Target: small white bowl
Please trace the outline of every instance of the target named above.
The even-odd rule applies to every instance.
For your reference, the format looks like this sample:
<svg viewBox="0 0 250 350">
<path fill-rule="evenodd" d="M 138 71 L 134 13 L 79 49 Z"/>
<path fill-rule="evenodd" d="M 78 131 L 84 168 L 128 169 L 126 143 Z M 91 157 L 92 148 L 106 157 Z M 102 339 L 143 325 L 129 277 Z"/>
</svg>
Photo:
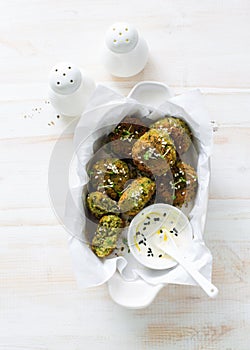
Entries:
<svg viewBox="0 0 250 350">
<path fill-rule="evenodd" d="M 183 213 L 182 211 L 170 205 L 162 203 L 157 203 L 144 208 L 141 212 L 136 215 L 129 226 L 128 235 L 128 243 L 131 252 L 137 261 L 148 268 L 160 270 L 172 268 L 177 265 L 176 261 L 166 254 L 159 248 L 155 246 L 153 237 L 157 234 L 164 240 L 168 240 L 168 235 L 171 235 L 179 249 L 184 252 L 192 240 L 192 229 L 188 219 Z"/>
</svg>

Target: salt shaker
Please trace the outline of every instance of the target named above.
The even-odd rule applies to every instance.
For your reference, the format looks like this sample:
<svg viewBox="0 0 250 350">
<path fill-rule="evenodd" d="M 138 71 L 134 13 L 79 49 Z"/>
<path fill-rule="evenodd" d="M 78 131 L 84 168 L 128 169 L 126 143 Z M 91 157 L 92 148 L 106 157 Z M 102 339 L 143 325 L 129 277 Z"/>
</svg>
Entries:
<svg viewBox="0 0 250 350">
<path fill-rule="evenodd" d="M 61 62 L 54 66 L 50 72 L 49 81 L 49 99 L 52 105 L 56 110 L 60 114 L 66 116 L 72 116 L 70 117 L 80 116 L 84 109 L 87 103 L 95 88 L 95 84 L 93 80 L 83 71 L 71 63 Z"/>
<path fill-rule="evenodd" d="M 106 68 L 112 75 L 120 77 L 129 77 L 138 74 L 145 66 L 147 62 L 149 50 L 146 42 L 139 34 L 137 30 L 133 25 L 123 22 L 113 24 L 106 33 L 105 44 L 103 49 L 103 53 L 102 57 L 103 63 Z"/>
</svg>

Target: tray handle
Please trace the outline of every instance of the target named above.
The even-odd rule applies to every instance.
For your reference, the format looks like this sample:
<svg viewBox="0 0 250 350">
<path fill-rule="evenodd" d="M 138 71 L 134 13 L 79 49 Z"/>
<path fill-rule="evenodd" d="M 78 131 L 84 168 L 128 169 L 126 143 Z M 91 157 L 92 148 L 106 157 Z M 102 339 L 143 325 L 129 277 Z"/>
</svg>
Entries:
<svg viewBox="0 0 250 350">
<path fill-rule="evenodd" d="M 167 100 L 174 96 L 173 92 L 166 84 L 158 82 L 150 81 L 144 81 L 135 85 L 128 95 L 129 98 L 132 98 L 143 104 L 152 106 L 152 107 L 156 108 Z"/>
<path fill-rule="evenodd" d="M 109 293 L 111 297 L 115 302 L 121 306 L 131 309 L 139 309 L 144 308 L 151 304 L 154 299 L 158 293 L 164 286 L 164 284 L 152 285 L 145 282 L 141 279 L 134 281 L 128 282 L 123 279 L 117 271 L 113 276 L 108 282 L 108 287 Z"/>
</svg>

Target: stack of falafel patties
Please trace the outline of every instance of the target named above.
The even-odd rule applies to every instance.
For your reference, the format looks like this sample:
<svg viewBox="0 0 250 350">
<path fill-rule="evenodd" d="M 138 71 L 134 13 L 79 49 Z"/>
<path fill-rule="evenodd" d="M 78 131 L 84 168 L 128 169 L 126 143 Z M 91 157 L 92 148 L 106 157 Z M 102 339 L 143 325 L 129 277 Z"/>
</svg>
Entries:
<svg viewBox="0 0 250 350">
<path fill-rule="evenodd" d="M 109 157 L 95 162 L 89 170 L 89 195 L 85 198 L 90 215 L 94 218 L 99 220 L 91 245 L 93 252 L 99 257 L 105 257 L 111 254 L 117 246 L 118 239 L 123 229 L 131 220 L 137 214 L 146 206 L 155 201 L 166 203 L 179 207 L 194 199 L 197 188 L 197 176 L 195 170 L 189 165 L 181 161 L 181 155 L 187 152 L 192 142 L 192 135 L 188 126 L 182 119 L 171 117 L 166 117 L 152 124 L 135 117 L 128 116 L 123 119 L 108 136 Z"/>
</svg>

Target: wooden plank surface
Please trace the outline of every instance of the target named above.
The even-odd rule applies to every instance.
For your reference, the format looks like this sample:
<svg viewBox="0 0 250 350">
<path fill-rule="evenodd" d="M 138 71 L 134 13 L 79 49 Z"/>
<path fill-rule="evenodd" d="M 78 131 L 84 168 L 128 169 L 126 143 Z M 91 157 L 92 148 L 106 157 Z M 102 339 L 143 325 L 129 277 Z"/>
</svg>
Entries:
<svg viewBox="0 0 250 350">
<path fill-rule="evenodd" d="M 250 187 L 249 183 L 250 171 L 249 149 L 250 145 L 250 2 L 246 0 L 211 1 L 183 0 L 126 1 L 54 0 L 12 0 L 1 3 L 0 20 L 0 109 L 1 113 L 0 148 L 0 350 L 45 350 L 115 349 L 248 350 L 250 342 Z M 161 291 L 153 304 L 145 310 L 126 310 L 113 303 L 105 286 L 83 291 L 78 289 L 73 274 L 67 243 L 67 235 L 51 210 L 47 188 L 47 177 L 50 155 L 57 139 L 69 124 L 69 119 L 57 118 L 57 114 L 47 102 L 47 78 L 50 67 L 60 60 L 69 60 L 83 66 L 95 79 L 126 95 L 136 82 L 143 80 L 160 80 L 171 86 L 178 94 L 197 87 L 201 88 L 212 120 L 216 120 L 219 128 L 214 134 L 214 150 L 212 158 L 212 178 L 205 239 L 214 256 L 213 282 L 221 289 L 217 300 L 208 300 L 198 288 L 185 286 L 169 286 Z M 128 79 L 112 78 L 102 67 L 99 54 L 104 32 L 109 25 L 118 20 L 126 20 L 136 25 L 145 36 L 151 48 L 150 60 L 144 71 L 136 76 Z M 66 136 L 70 143 L 72 134 Z"/>
</svg>

